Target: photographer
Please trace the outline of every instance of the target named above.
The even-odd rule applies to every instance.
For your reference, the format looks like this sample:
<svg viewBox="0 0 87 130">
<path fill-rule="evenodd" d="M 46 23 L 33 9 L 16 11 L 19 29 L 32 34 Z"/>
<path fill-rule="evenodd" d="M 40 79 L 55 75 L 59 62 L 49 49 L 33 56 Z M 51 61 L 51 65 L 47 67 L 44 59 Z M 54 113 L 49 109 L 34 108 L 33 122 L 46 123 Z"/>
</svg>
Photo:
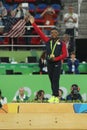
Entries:
<svg viewBox="0 0 87 130">
<path fill-rule="evenodd" d="M 82 102 L 82 97 L 80 93 L 79 94 L 80 89 L 78 85 L 76 84 L 72 84 L 71 88 L 71 92 L 68 96 L 67 94 L 66 101 L 74 101 L 78 100 Z"/>
</svg>

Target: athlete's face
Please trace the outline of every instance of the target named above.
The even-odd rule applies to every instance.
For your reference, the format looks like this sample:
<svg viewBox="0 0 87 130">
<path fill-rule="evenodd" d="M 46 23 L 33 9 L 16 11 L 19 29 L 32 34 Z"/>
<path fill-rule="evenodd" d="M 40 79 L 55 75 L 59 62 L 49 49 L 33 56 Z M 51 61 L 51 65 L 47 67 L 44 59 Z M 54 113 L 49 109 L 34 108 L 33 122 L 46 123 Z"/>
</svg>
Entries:
<svg viewBox="0 0 87 130">
<path fill-rule="evenodd" d="M 57 30 L 51 30 L 51 34 L 50 32 L 51 36 L 51 38 L 56 39 L 57 38 L 59 34 Z"/>
</svg>

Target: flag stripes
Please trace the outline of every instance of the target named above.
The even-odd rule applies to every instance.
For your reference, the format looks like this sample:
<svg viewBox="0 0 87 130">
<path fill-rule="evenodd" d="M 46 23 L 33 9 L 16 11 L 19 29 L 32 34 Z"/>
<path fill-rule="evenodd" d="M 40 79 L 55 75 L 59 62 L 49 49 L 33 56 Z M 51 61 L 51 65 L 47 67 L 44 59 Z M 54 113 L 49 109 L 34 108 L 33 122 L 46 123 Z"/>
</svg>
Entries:
<svg viewBox="0 0 87 130">
<path fill-rule="evenodd" d="M 7 37 L 11 37 L 11 38 L 15 37 L 19 37 L 23 36 L 23 35 L 25 32 L 25 25 L 26 23 L 24 19 L 20 19 L 17 23 L 16 21 L 16 24 L 13 25 L 9 32 L 5 33 L 4 35 Z"/>
</svg>

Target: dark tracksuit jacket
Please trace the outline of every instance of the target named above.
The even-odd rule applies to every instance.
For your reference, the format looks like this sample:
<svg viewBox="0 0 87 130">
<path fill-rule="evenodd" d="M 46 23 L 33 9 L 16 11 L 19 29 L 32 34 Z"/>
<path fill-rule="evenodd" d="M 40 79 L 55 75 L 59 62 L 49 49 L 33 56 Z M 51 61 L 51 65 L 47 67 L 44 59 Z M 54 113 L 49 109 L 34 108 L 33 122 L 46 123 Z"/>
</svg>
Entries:
<svg viewBox="0 0 87 130">
<path fill-rule="evenodd" d="M 37 23 L 33 23 L 32 26 L 33 26 L 35 30 L 46 43 L 46 48 L 47 58 L 47 62 L 48 72 L 49 78 L 51 83 L 52 95 L 57 96 L 58 96 L 59 82 L 61 70 L 61 60 L 62 60 L 67 57 L 67 54 L 66 45 L 63 41 L 62 43 L 58 38 L 58 41 L 56 42 L 52 41 L 54 40 L 50 38 L 45 35 L 36 24 Z M 52 50 L 54 46 L 55 43 L 56 45 L 55 44 L 54 54 L 55 56 L 54 61 L 50 60 L 50 59 L 49 57 L 52 52 Z"/>
</svg>

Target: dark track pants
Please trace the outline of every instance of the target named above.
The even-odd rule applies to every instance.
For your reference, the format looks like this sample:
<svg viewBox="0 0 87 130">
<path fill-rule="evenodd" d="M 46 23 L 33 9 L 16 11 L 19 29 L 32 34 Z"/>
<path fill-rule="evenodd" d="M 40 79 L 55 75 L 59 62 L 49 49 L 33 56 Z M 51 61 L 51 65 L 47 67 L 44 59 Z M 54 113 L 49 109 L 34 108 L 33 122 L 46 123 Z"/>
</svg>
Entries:
<svg viewBox="0 0 87 130">
<path fill-rule="evenodd" d="M 49 78 L 51 83 L 52 95 L 57 96 L 58 96 L 59 83 L 61 71 L 61 62 L 52 62 L 48 63 L 47 67 L 48 65 L 48 72 Z"/>
</svg>

